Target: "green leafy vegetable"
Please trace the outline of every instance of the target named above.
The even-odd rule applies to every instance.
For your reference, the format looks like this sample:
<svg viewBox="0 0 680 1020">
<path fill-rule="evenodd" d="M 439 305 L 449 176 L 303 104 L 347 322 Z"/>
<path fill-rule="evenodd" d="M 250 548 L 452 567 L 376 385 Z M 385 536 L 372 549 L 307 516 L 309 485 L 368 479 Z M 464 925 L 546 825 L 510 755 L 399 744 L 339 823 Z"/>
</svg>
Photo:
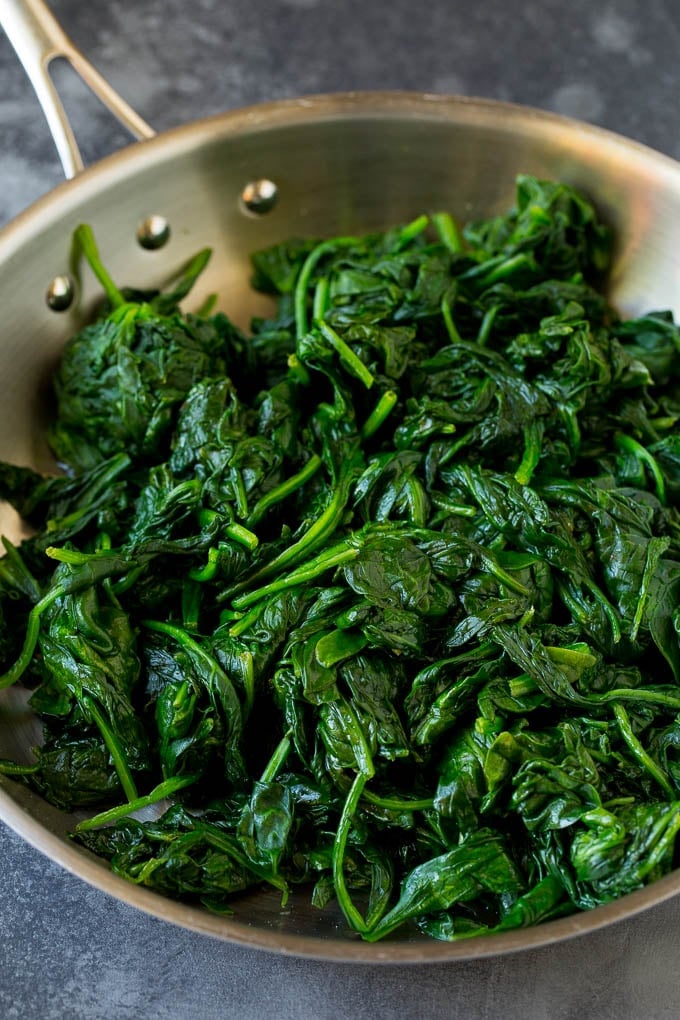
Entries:
<svg viewBox="0 0 680 1020">
<path fill-rule="evenodd" d="M 239 911 L 238 893 L 267 883 L 285 898 L 302 885 L 319 910 L 335 900 L 350 926 L 371 942 L 411 928 L 446 941 L 508 930 L 597 906 L 654 880 L 678 864 L 680 784 L 680 333 L 667 311 L 622 322 L 598 290 L 609 264 L 611 238 L 588 199 L 567 186 L 523 176 L 510 213 L 462 228 L 441 211 L 372 235 L 288 241 L 253 255 L 254 285 L 278 298 L 273 318 L 256 320 L 248 339 L 222 315 L 186 315 L 179 307 L 210 255 L 201 251 L 167 293 L 119 289 L 107 273 L 88 227 L 76 231 L 76 244 L 103 286 L 107 301 L 100 317 L 68 343 L 54 381 L 58 411 L 49 438 L 65 473 L 45 479 L 26 466 L 0 465 L 0 493 L 31 523 L 35 534 L 0 560 L 0 688 L 26 682 L 45 733 L 32 765 L 0 761 L 0 771 L 30 785 L 58 806 L 83 813 L 74 836 L 132 881 L 223 911 Z"/>
</svg>

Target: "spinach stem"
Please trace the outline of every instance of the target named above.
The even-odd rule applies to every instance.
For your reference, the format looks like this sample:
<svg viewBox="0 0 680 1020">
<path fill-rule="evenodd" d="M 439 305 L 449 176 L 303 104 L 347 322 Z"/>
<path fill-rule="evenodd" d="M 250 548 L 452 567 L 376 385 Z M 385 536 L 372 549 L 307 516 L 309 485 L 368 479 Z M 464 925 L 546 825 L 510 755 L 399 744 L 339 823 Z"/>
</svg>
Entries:
<svg viewBox="0 0 680 1020">
<path fill-rule="evenodd" d="M 287 758 L 291 747 L 291 731 L 289 730 L 280 741 L 273 753 L 260 778 L 261 783 L 268 783 L 273 781 Z"/>
<path fill-rule="evenodd" d="M 183 629 L 173 624 L 158 620 L 144 619 L 141 624 L 148 629 L 171 637 L 175 640 L 206 670 L 207 676 L 210 681 L 217 680 L 222 687 L 227 689 L 234 698 L 237 698 L 231 680 L 224 671 L 216 659 L 206 651 L 198 641 Z M 252 703 L 252 691 L 246 690 L 246 710 Z M 242 714 L 245 709 L 241 708 Z"/>
<path fill-rule="evenodd" d="M 412 221 L 401 228 L 396 246 L 396 251 L 400 251 L 409 244 L 429 226 L 430 218 L 426 214 L 422 214 Z"/>
<path fill-rule="evenodd" d="M 467 517 L 476 517 L 479 511 L 476 508 L 458 504 L 444 496 L 432 493 L 430 496 L 433 504 L 438 508 L 444 510 L 453 515 Z"/>
<path fill-rule="evenodd" d="M 369 390 L 375 381 L 373 375 L 351 348 L 328 323 L 323 320 L 318 320 L 315 324 L 324 337 L 334 349 L 351 373 L 359 379 Z"/>
<path fill-rule="evenodd" d="M 102 285 L 109 300 L 115 309 L 126 305 L 126 300 L 103 265 L 94 237 L 92 229 L 88 224 L 80 224 L 74 232 L 74 242 L 85 257 L 96 277 Z"/>
<path fill-rule="evenodd" d="M 43 612 L 63 594 L 62 586 L 58 585 L 50 591 L 37 603 L 33 606 L 28 615 L 24 643 L 21 653 L 13 666 L 0 677 L 0 689 L 7 688 L 19 680 L 30 664 L 37 644 L 40 628 L 40 619 Z"/>
<path fill-rule="evenodd" d="M 328 278 L 324 276 L 318 280 L 314 293 L 312 317 L 313 321 L 323 319 L 328 308 L 330 287 Z"/>
<path fill-rule="evenodd" d="M 524 451 L 522 459 L 514 475 L 516 481 L 521 485 L 528 485 L 539 462 L 542 450 L 543 424 L 533 419 L 524 428 Z"/>
<path fill-rule="evenodd" d="M 361 429 L 361 438 L 364 440 L 370 437 L 378 430 L 394 408 L 398 400 L 396 392 L 392 390 L 386 390 L 381 396 L 373 410 L 365 422 Z"/>
<path fill-rule="evenodd" d="M 500 306 L 494 305 L 485 312 L 476 340 L 479 347 L 484 347 L 488 340 Z"/>
<path fill-rule="evenodd" d="M 440 240 L 452 254 L 458 254 L 462 252 L 464 247 L 462 236 L 457 224 L 451 215 L 446 212 L 434 212 L 431 217 L 432 222 L 436 230 Z"/>
<path fill-rule="evenodd" d="M 450 301 L 446 293 L 441 300 L 441 311 L 447 332 L 452 343 L 461 343 L 462 339 L 453 320 Z"/>
<path fill-rule="evenodd" d="M 225 529 L 225 534 L 234 541 L 243 546 L 251 552 L 258 546 L 259 542 L 258 536 L 248 528 L 236 522 L 231 522 Z"/>
<path fill-rule="evenodd" d="M 137 796 L 126 804 L 120 805 L 99 813 L 78 823 L 75 828 L 76 833 L 93 830 L 117 821 L 135 812 L 152 805 L 170 796 L 179 790 L 187 787 L 194 783 L 197 777 L 196 775 L 170 777 L 159 784 L 150 793 L 141 796 Z"/>
<path fill-rule="evenodd" d="M 299 358 L 296 353 L 291 353 L 288 357 L 287 362 L 290 372 L 297 382 L 305 386 L 309 386 L 311 379 L 310 374 L 307 368 Z"/>
<path fill-rule="evenodd" d="M 99 708 L 89 695 L 84 695 L 82 699 L 82 705 L 91 716 L 100 732 L 113 761 L 115 769 L 124 792 L 130 802 L 138 798 L 138 792 L 124 753 L 118 741 Z"/>
<path fill-rule="evenodd" d="M 11 776 L 19 776 L 35 774 L 40 771 L 40 763 L 35 763 L 31 765 L 21 764 L 6 760 L 0 758 L 0 774 Z"/>
<path fill-rule="evenodd" d="M 262 496 L 255 505 L 248 518 L 247 523 L 249 527 L 255 526 L 272 506 L 282 501 L 301 487 L 314 476 L 322 464 L 322 460 L 317 454 L 313 454 L 299 471 L 295 474 L 290 476 L 283 482 Z"/>
<path fill-rule="evenodd" d="M 198 626 L 200 613 L 201 593 L 201 587 L 200 580 L 190 580 L 182 587 L 182 613 L 183 627 L 188 631 L 198 631 Z"/>
<path fill-rule="evenodd" d="M 278 592 L 310 581 L 329 570 L 342 565 L 357 557 L 359 553 L 359 547 L 350 545 L 346 542 L 341 542 L 285 576 L 281 577 L 260 588 L 235 598 L 232 603 L 233 607 L 238 610 L 246 609 L 253 604 Z"/>
<path fill-rule="evenodd" d="M 631 437 L 622 433 L 617 433 L 614 438 L 614 443 L 619 450 L 631 454 L 648 467 L 652 476 L 654 483 L 655 492 L 662 506 L 666 506 L 667 502 L 664 476 L 656 460 L 643 445 Z"/>
<path fill-rule="evenodd" d="M 307 304 L 307 293 L 311 277 L 317 265 L 321 259 L 339 249 L 353 246 L 360 243 L 360 239 L 356 237 L 339 237 L 332 240 L 322 242 L 315 247 L 306 258 L 300 270 L 294 291 L 294 304 L 297 340 L 301 339 L 308 333 Z"/>
<path fill-rule="evenodd" d="M 219 601 L 238 594 L 259 581 L 290 566 L 319 545 L 335 531 L 341 518 L 348 498 L 351 472 L 347 471 L 343 480 L 337 484 L 328 505 L 297 542 L 283 550 L 280 554 L 257 570 L 254 574 L 218 595 Z"/>
<path fill-rule="evenodd" d="M 262 606 L 259 601 L 246 613 L 239 616 L 233 625 L 229 630 L 230 637 L 234 638 L 239 637 L 248 630 L 249 630 L 252 624 L 257 618 L 262 610 Z"/>
<path fill-rule="evenodd" d="M 356 776 L 346 799 L 336 832 L 332 853 L 333 880 L 338 902 L 349 924 L 358 932 L 362 934 L 368 932 L 368 927 L 362 916 L 354 904 L 347 888 L 344 875 L 344 859 L 347 842 L 355 812 L 369 776 L 360 771 Z"/>
<path fill-rule="evenodd" d="M 364 788 L 362 798 L 372 804 L 389 810 L 398 811 L 419 811 L 432 809 L 434 805 L 434 798 L 426 798 L 411 800 L 405 798 L 391 797 L 382 797 Z"/>
<path fill-rule="evenodd" d="M 528 596 L 530 593 L 525 585 L 513 578 L 511 574 L 503 569 L 498 563 L 493 555 L 483 549 L 480 557 L 485 568 L 499 580 L 513 591 L 521 595 Z"/>
<path fill-rule="evenodd" d="M 219 549 L 215 547 L 210 547 L 208 551 L 208 559 L 206 564 L 199 568 L 193 568 L 188 571 L 188 577 L 193 581 L 202 583 L 213 579 L 217 571 L 219 560 Z"/>
<path fill-rule="evenodd" d="M 675 798 L 675 793 L 669 780 L 662 770 L 646 751 L 634 733 L 630 721 L 628 714 L 622 704 L 616 702 L 613 707 L 614 714 L 621 734 L 636 761 L 649 773 L 662 788 L 671 801 Z"/>
</svg>

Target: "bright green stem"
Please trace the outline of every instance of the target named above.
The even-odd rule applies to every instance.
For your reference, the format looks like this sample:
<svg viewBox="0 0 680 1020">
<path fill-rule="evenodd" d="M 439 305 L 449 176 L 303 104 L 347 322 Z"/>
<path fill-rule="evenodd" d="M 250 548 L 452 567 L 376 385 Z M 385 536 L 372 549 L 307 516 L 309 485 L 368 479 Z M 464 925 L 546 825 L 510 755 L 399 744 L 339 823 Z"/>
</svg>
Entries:
<svg viewBox="0 0 680 1020">
<path fill-rule="evenodd" d="M 245 614 L 238 614 L 236 621 L 229 630 L 230 637 L 235 638 L 239 637 L 249 629 L 252 624 L 258 617 L 262 609 L 261 605 L 258 603 Z M 232 611 L 224 611 L 221 615 L 221 621 L 226 612 Z M 228 622 L 227 618 L 224 622 Z M 232 614 L 232 617 L 237 614 Z"/>
<path fill-rule="evenodd" d="M 241 471 L 235 470 L 231 472 L 231 478 L 234 490 L 234 499 L 238 516 L 243 519 L 246 519 L 248 515 L 248 504 L 247 495 L 243 478 Z"/>
<path fill-rule="evenodd" d="M 462 273 L 459 280 L 480 279 L 485 286 L 503 279 L 509 275 L 517 268 L 531 263 L 529 257 L 521 252 L 510 257 L 503 254 L 486 259 Z"/>
<path fill-rule="evenodd" d="M 466 517 L 475 517 L 479 511 L 476 508 L 458 504 L 447 498 L 437 494 L 431 494 L 432 503 L 438 508 L 446 511 L 454 515 Z"/>
<path fill-rule="evenodd" d="M 441 304 L 441 311 L 449 337 L 452 343 L 459 343 L 462 339 L 455 325 L 451 310 L 450 303 L 446 294 L 442 297 Z"/>
<path fill-rule="evenodd" d="M 370 371 L 344 340 L 340 337 L 338 333 L 323 320 L 317 320 L 316 325 L 323 336 L 334 349 L 351 373 L 356 376 L 369 390 L 373 384 L 374 378 Z"/>
<path fill-rule="evenodd" d="M 394 408 L 398 400 L 397 394 L 392 390 L 386 390 L 381 396 L 378 402 L 361 429 L 361 438 L 365 440 L 375 433 L 378 430 Z"/>
<path fill-rule="evenodd" d="M 268 783 L 273 781 L 287 758 L 291 748 L 290 731 L 288 731 L 280 741 L 265 768 L 260 778 L 261 783 Z"/>
<path fill-rule="evenodd" d="M 431 220 L 427 215 L 423 214 L 418 217 L 406 225 L 400 230 L 396 247 L 397 251 L 400 251 L 409 244 L 427 228 Z"/>
<path fill-rule="evenodd" d="M 631 437 L 619 432 L 614 438 L 615 445 L 620 450 L 631 454 L 646 465 L 653 476 L 655 491 L 660 503 L 665 506 L 667 502 L 666 498 L 665 481 L 663 474 L 656 460 L 644 446 Z"/>
<path fill-rule="evenodd" d="M 205 582 L 213 579 L 217 571 L 219 560 L 219 549 L 215 547 L 211 547 L 208 551 L 208 559 L 206 564 L 199 568 L 193 568 L 189 570 L 188 575 L 191 580 L 198 582 Z"/>
<path fill-rule="evenodd" d="M 80 224 L 74 232 L 74 242 L 85 257 L 96 277 L 102 285 L 111 304 L 116 308 L 126 304 L 126 300 L 103 265 L 94 237 L 92 229 L 88 224 Z"/>
<path fill-rule="evenodd" d="M 663 706 L 675 712 L 680 711 L 680 696 L 676 696 L 655 690 L 643 687 L 641 688 L 630 688 L 612 689 L 602 694 L 589 694 L 587 700 L 595 704 L 604 704 L 612 702 L 625 701 L 638 702 Z"/>
<path fill-rule="evenodd" d="M 224 529 L 227 536 L 250 551 L 254 551 L 259 544 L 259 540 L 256 534 L 244 526 L 236 522 L 232 522 Z"/>
<path fill-rule="evenodd" d="M 75 832 L 89 831 L 117 821 L 128 816 L 134 812 L 150 806 L 172 795 L 179 790 L 188 787 L 196 781 L 197 775 L 190 775 L 186 776 L 175 776 L 160 783 L 149 794 L 136 797 L 128 803 L 109 809 L 78 823 L 75 828 Z"/>
<path fill-rule="evenodd" d="M 669 779 L 657 764 L 646 751 L 633 732 L 629 717 L 622 704 L 616 703 L 613 707 L 615 717 L 622 736 L 636 761 L 649 773 L 662 788 L 671 801 L 675 798 L 675 793 Z"/>
<path fill-rule="evenodd" d="M 296 284 L 294 296 L 294 301 L 296 328 L 296 335 L 299 340 L 305 336 L 308 330 L 307 305 L 307 293 L 311 277 L 317 265 L 321 259 L 339 249 L 350 247 L 359 243 L 359 239 L 355 237 L 340 237 L 332 240 L 322 242 L 313 249 L 307 257 L 301 268 Z"/>
<path fill-rule="evenodd" d="M 431 217 L 432 222 L 441 241 L 452 254 L 457 254 L 462 252 L 464 248 L 462 236 L 456 223 L 448 212 L 434 212 Z"/>
<path fill-rule="evenodd" d="M 199 622 L 201 597 L 201 587 L 199 581 L 193 580 L 184 585 L 182 589 L 182 618 L 184 628 L 189 631 L 197 631 Z"/>
<path fill-rule="evenodd" d="M 675 800 L 667 812 L 657 822 L 650 833 L 647 845 L 651 847 L 646 856 L 646 860 L 640 866 L 638 872 L 638 878 L 643 879 L 657 868 L 662 859 L 668 855 L 674 844 L 676 835 L 680 827 L 680 804 Z"/>
<path fill-rule="evenodd" d="M 218 293 L 211 293 L 206 298 L 195 314 L 197 318 L 208 318 L 217 304 L 218 298 Z"/>
<path fill-rule="evenodd" d="M 334 492 L 329 504 L 298 541 L 284 550 L 270 562 L 266 563 L 252 575 L 220 595 L 220 600 L 235 595 L 256 583 L 291 566 L 309 553 L 334 532 L 341 517 L 348 497 L 348 485 L 339 485 Z"/>
<path fill-rule="evenodd" d="M 81 565 L 96 558 L 97 553 L 86 553 L 79 550 L 61 547 L 49 546 L 45 550 L 45 554 L 51 559 L 64 563 L 72 565 Z M 102 557 L 107 554 L 107 550 L 102 550 Z"/>
<path fill-rule="evenodd" d="M 434 798 L 425 798 L 417 800 L 412 800 L 389 797 L 382 797 L 373 793 L 366 788 L 361 795 L 363 799 L 376 806 L 395 811 L 409 811 L 428 810 L 434 807 Z"/>
<path fill-rule="evenodd" d="M 583 584 L 601 606 L 612 628 L 612 635 L 614 643 L 618 643 L 621 637 L 619 620 L 613 607 L 593 580 L 587 579 Z M 589 612 L 585 610 L 571 594 L 565 584 L 558 580 L 557 588 L 564 603 L 578 622 L 587 627 L 590 622 Z"/>
<path fill-rule="evenodd" d="M 344 859 L 348 837 L 351 830 L 352 822 L 366 783 L 369 777 L 360 772 L 356 777 L 346 799 L 336 833 L 332 854 L 333 878 L 337 900 L 350 926 L 362 934 L 368 932 L 368 926 L 360 913 L 353 903 L 345 882 L 344 871 Z"/>
<path fill-rule="evenodd" d="M 134 567 L 123 577 L 119 581 L 115 582 L 111 585 L 111 589 L 116 596 L 121 594 L 133 587 L 137 580 L 144 572 L 146 568 L 146 564 L 140 564 Z"/>
<path fill-rule="evenodd" d="M 232 603 L 234 608 L 240 610 L 245 609 L 257 602 L 281 591 L 310 581 L 329 570 L 337 567 L 356 558 L 359 553 L 359 548 L 342 542 L 283 577 L 279 577 L 265 586 L 235 598 Z"/>
<path fill-rule="evenodd" d="M 173 638 L 183 647 L 197 656 L 210 666 L 216 666 L 214 660 L 209 656 L 198 642 L 181 628 L 175 625 L 162 621 L 147 619 L 142 621 L 142 625 L 148 629 L 159 633 L 163 633 Z"/>
<path fill-rule="evenodd" d="M 528 589 L 500 566 L 494 557 L 482 551 L 481 558 L 484 567 L 500 581 L 517 594 L 528 596 L 530 593 Z"/>
<path fill-rule="evenodd" d="M 291 375 L 301 384 L 305 386 L 309 386 L 311 379 L 310 374 L 308 370 L 295 353 L 291 353 L 288 357 L 287 362 Z"/>
<path fill-rule="evenodd" d="M 477 337 L 477 345 L 484 347 L 488 340 L 497 314 L 499 309 L 499 305 L 494 305 L 485 312 Z"/>
<path fill-rule="evenodd" d="M 606 801 L 604 801 L 602 805 L 606 810 L 611 811 L 612 808 L 620 806 L 626 806 L 635 803 L 636 798 L 633 795 L 628 797 L 616 797 Z M 605 754 L 604 761 L 609 760 Z"/>
<path fill-rule="evenodd" d="M 621 635 L 619 618 L 614 608 L 601 590 L 594 581 L 586 580 L 586 586 L 596 600 L 600 604 L 605 615 L 609 621 L 612 631 L 612 637 L 615 644 L 620 641 Z"/>
<path fill-rule="evenodd" d="M 126 797 L 131 802 L 138 798 L 138 792 L 127 761 L 118 741 L 109 726 L 101 711 L 89 695 L 85 695 L 82 699 L 82 705 L 90 715 L 96 724 L 100 732 L 113 761 L 115 769 Z"/>
<path fill-rule="evenodd" d="M 0 759 L 0 774 L 11 776 L 21 776 L 34 774 L 40 771 L 40 764 L 36 763 L 32 765 L 24 765 L 12 762 L 4 759 Z"/>
<path fill-rule="evenodd" d="M 313 454 L 300 471 L 289 477 L 282 483 L 265 494 L 255 505 L 248 519 L 247 523 L 250 527 L 255 526 L 272 506 L 282 501 L 312 478 L 321 466 L 322 460 L 318 455 Z"/>
<path fill-rule="evenodd" d="M 561 405 L 559 409 L 569 446 L 573 454 L 578 453 L 581 445 L 581 434 L 576 409 L 567 405 Z"/>
<path fill-rule="evenodd" d="M 212 249 L 206 247 L 194 255 L 186 266 L 180 271 L 178 283 L 169 295 L 177 304 L 188 295 L 195 283 L 206 267 L 212 255 Z M 209 313 L 216 300 L 216 295 L 209 295 L 199 314 L 204 317 Z"/>
<path fill-rule="evenodd" d="M 4 674 L 0 676 L 0 689 L 7 688 L 19 680 L 31 662 L 36 646 L 39 634 L 41 614 L 63 593 L 62 587 L 57 586 L 46 594 L 31 610 L 28 615 L 24 644 L 21 653 L 12 667 Z"/>
<path fill-rule="evenodd" d="M 255 682 L 253 658 L 252 653 L 248 650 L 244 650 L 239 657 L 243 664 L 243 673 L 242 673 L 244 692 L 244 703 L 242 711 L 244 721 L 248 718 L 254 706 L 255 694 Z"/>
<path fill-rule="evenodd" d="M 532 421 L 524 427 L 524 451 L 522 459 L 514 475 L 516 481 L 521 485 L 528 485 L 539 462 L 542 448 L 541 443 L 543 432 L 543 426 L 536 421 Z"/>
<path fill-rule="evenodd" d="M 330 287 L 328 277 L 321 277 L 317 283 L 314 294 L 312 316 L 314 321 L 323 319 L 328 308 L 329 302 L 329 293 Z"/>
</svg>

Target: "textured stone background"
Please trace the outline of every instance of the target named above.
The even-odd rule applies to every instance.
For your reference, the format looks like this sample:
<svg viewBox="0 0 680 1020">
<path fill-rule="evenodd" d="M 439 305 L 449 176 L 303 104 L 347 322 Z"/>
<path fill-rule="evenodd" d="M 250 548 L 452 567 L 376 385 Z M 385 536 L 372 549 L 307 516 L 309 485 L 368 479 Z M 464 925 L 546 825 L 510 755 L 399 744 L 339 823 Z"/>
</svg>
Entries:
<svg viewBox="0 0 680 1020">
<path fill-rule="evenodd" d="M 106 77 L 158 131 L 230 107 L 299 94 L 350 89 L 404 89 L 464 93 L 530 104 L 598 123 L 680 157 L 678 101 L 680 10 L 674 0 L 659 0 L 644 6 L 637 0 L 602 2 L 551 0 L 431 0 L 422 6 L 410 0 L 194 0 L 189 4 L 176 0 L 54 0 L 52 8 L 66 29 Z M 59 181 L 61 173 L 37 104 L 4 36 L 0 38 L 0 124 L 3 132 L 0 159 L 0 220 L 6 220 Z M 88 102 L 72 75 L 57 74 L 86 156 L 92 159 L 124 143 L 125 137 L 95 102 Z"/>
<path fill-rule="evenodd" d="M 400 88 L 473 94 L 527 103 L 601 124 L 680 158 L 680 8 L 670 0 L 644 5 L 633 0 L 594 3 L 589 0 L 430 0 L 426 5 L 405 0 L 150 0 L 57 0 L 51 5 L 69 33 L 117 89 L 159 130 L 230 107 L 285 96 L 331 90 Z M 610 929 L 553 948 L 491 960 L 446 966 L 381 969 L 284 959 L 228 946 L 156 921 L 104 896 L 56 867 L 0 825 L 0 1018 L 23 1020 L 104 1018 L 281 1020 L 355 1018 L 503 1018 L 589 1020 L 677 1017 L 680 1013 L 680 905 L 675 900 Z M 60 181 L 60 170 L 37 104 L 6 40 L 0 34 L 0 222 L 4 222 Z M 56 73 L 89 161 L 123 144 L 125 137 L 67 73 Z"/>
</svg>

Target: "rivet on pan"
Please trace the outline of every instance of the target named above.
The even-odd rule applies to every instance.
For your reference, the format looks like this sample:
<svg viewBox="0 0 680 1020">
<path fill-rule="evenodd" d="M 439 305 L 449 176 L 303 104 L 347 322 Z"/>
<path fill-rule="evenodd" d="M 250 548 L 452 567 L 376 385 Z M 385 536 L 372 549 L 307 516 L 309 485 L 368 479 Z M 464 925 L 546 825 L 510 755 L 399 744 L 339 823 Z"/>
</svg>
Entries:
<svg viewBox="0 0 680 1020">
<path fill-rule="evenodd" d="M 66 274 L 54 276 L 47 289 L 46 296 L 46 301 L 49 308 L 55 311 L 64 311 L 69 308 L 72 303 L 74 297 L 75 291 L 74 283 L 70 276 Z"/>
<path fill-rule="evenodd" d="M 140 245 L 147 250 L 155 250 L 165 245 L 170 237 L 170 227 L 168 221 L 162 216 L 153 214 L 144 219 L 138 228 L 137 233 L 137 238 Z"/>
<path fill-rule="evenodd" d="M 241 194 L 241 200 L 244 206 L 248 211 L 260 215 L 271 211 L 277 201 L 278 191 L 276 184 L 268 179 L 261 179 L 247 183 Z"/>
</svg>

